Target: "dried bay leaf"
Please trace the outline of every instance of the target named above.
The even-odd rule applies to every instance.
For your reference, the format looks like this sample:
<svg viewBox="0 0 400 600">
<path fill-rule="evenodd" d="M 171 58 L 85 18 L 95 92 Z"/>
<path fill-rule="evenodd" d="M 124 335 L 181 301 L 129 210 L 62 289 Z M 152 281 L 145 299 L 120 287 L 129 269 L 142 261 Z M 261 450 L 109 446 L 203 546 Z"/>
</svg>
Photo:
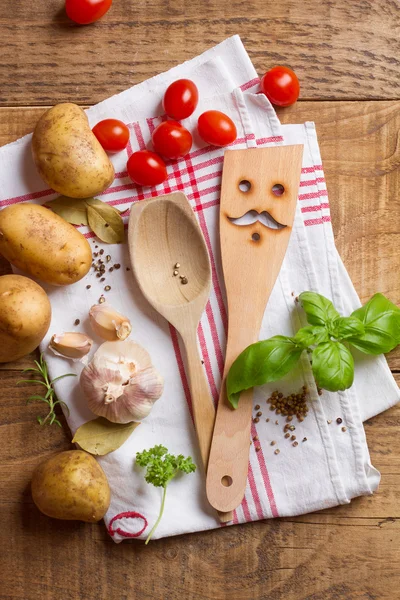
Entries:
<svg viewBox="0 0 400 600">
<path fill-rule="evenodd" d="M 111 206 L 96 199 L 90 199 L 85 201 L 87 205 L 87 213 L 89 226 L 99 239 L 107 243 L 114 244 L 124 242 L 125 237 L 124 228 L 124 223 L 118 210 Z"/>
<path fill-rule="evenodd" d="M 119 448 L 125 442 L 140 423 L 134 422 L 123 424 L 113 423 L 102 417 L 88 422 L 79 427 L 76 432 L 72 442 L 79 444 L 80 448 L 96 456 L 103 456 Z"/>
<path fill-rule="evenodd" d="M 50 209 L 68 222 L 75 225 L 88 225 L 87 210 L 87 205 L 84 199 L 70 198 L 66 196 L 60 196 L 55 199 L 44 204 L 44 206 Z"/>
</svg>

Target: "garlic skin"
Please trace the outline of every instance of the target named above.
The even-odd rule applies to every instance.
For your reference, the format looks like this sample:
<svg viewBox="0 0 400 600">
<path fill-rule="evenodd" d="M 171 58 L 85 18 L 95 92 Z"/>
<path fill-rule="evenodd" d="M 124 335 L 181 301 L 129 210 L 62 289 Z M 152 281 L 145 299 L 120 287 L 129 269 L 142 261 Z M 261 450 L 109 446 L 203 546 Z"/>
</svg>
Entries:
<svg viewBox="0 0 400 600">
<path fill-rule="evenodd" d="M 80 359 L 86 356 L 92 348 L 93 342 L 87 335 L 76 332 L 67 332 L 65 333 L 53 335 L 49 343 L 49 347 L 55 354 L 66 358 L 75 359 Z"/>
<path fill-rule="evenodd" d="M 162 395 L 164 386 L 163 379 L 152 365 L 150 357 L 146 350 L 134 342 L 126 341 L 122 342 L 107 342 L 101 345 L 92 360 L 83 370 L 81 374 L 80 383 L 87 400 L 88 406 L 93 413 L 116 423 L 129 423 L 133 421 L 140 422 L 149 415 L 155 401 Z"/>
<path fill-rule="evenodd" d="M 128 318 L 122 315 L 115 310 L 107 303 L 103 303 L 101 304 L 93 305 L 89 312 L 90 321 L 93 331 L 103 339 L 105 340 L 112 341 L 125 340 L 130 334 L 132 330 L 131 324 Z"/>
</svg>

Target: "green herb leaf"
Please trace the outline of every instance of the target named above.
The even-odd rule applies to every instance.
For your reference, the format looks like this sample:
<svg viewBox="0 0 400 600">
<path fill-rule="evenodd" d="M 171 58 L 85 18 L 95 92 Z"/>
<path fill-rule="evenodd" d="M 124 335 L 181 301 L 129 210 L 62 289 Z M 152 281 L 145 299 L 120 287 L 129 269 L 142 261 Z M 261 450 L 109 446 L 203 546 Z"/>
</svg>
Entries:
<svg viewBox="0 0 400 600">
<path fill-rule="evenodd" d="M 327 325 L 329 321 L 337 319 L 340 315 L 334 307 L 331 301 L 318 293 L 306 291 L 300 294 L 299 299 L 303 308 L 306 313 L 308 322 L 312 325 L 322 326 Z"/>
<path fill-rule="evenodd" d="M 227 377 L 227 392 L 229 401 L 234 408 L 237 408 L 240 395 L 244 390 L 280 379 L 290 371 L 298 361 L 303 350 L 303 347 L 299 347 L 291 338 L 284 336 L 275 336 L 264 341 L 261 341 L 251 345 L 242 352 L 232 365 Z"/>
<path fill-rule="evenodd" d="M 77 430 L 72 441 L 73 443 L 77 443 L 84 450 L 96 456 L 103 456 L 119 448 L 125 442 L 140 423 L 134 422 L 125 424 L 113 423 L 102 417 L 99 417 L 80 426 Z"/>
<path fill-rule="evenodd" d="M 363 324 L 360 320 L 352 316 L 347 317 L 340 317 L 332 322 L 330 332 L 334 338 L 340 340 L 364 334 L 365 329 Z"/>
<path fill-rule="evenodd" d="M 124 242 L 125 237 L 124 230 L 124 224 L 120 214 L 115 208 L 107 204 L 96 199 L 91 199 L 86 201 L 87 205 L 87 212 L 89 225 L 93 232 L 104 242 L 112 244 L 120 243 Z"/>
<path fill-rule="evenodd" d="M 53 386 L 53 382 L 65 377 L 76 376 L 76 374 L 64 374 L 50 381 L 46 362 L 42 354 L 41 353 L 39 361 L 34 361 L 38 369 L 32 368 L 25 369 L 23 372 L 31 371 L 38 373 L 43 380 L 31 379 L 33 380 L 19 380 L 16 384 L 25 383 L 36 383 L 46 387 L 46 393 L 44 396 L 36 395 L 31 395 L 27 400 L 27 404 L 34 401 L 40 401 L 46 403 L 50 409 L 44 419 L 43 417 L 37 416 L 38 423 L 42 426 L 47 424 L 52 426 L 53 422 L 61 427 L 61 423 L 56 419 L 56 415 L 54 411 L 56 405 L 59 404 L 63 406 L 68 415 L 69 414 L 69 410 L 66 404 L 62 401 L 58 400 Z"/>
<path fill-rule="evenodd" d="M 377 293 L 362 307 L 353 312 L 351 316 L 358 319 L 363 323 L 365 330 L 364 334 L 349 337 L 348 341 L 362 352 L 375 355 L 389 352 L 397 346 L 400 342 L 400 309 L 382 294 Z"/>
<path fill-rule="evenodd" d="M 45 203 L 44 206 L 50 209 L 71 224 L 80 225 L 88 225 L 87 210 L 87 206 L 84 199 L 79 199 L 71 198 L 64 196 L 59 196 L 59 197 L 51 201 Z"/>
<path fill-rule="evenodd" d="M 318 386 L 329 391 L 335 391 L 344 390 L 352 386 L 354 378 L 354 361 L 351 353 L 345 345 L 340 342 L 330 341 L 318 345 L 313 351 L 312 358 L 312 367 L 315 379 Z"/>
<path fill-rule="evenodd" d="M 157 445 L 149 450 L 145 450 L 136 454 L 136 461 L 139 466 L 147 468 L 145 476 L 146 482 L 155 486 L 163 488 L 163 493 L 161 506 L 159 515 L 145 542 L 147 544 L 150 540 L 162 517 L 165 505 L 166 491 L 169 481 L 175 477 L 180 472 L 188 474 L 196 470 L 196 465 L 192 462 L 192 458 L 181 455 L 175 456 L 168 453 L 168 449 L 162 445 Z"/>
<path fill-rule="evenodd" d="M 312 325 L 301 328 L 297 331 L 296 335 L 292 338 L 296 345 L 305 349 L 312 345 L 318 344 L 329 340 L 329 336 L 326 327 L 322 326 L 310 326 Z"/>
</svg>

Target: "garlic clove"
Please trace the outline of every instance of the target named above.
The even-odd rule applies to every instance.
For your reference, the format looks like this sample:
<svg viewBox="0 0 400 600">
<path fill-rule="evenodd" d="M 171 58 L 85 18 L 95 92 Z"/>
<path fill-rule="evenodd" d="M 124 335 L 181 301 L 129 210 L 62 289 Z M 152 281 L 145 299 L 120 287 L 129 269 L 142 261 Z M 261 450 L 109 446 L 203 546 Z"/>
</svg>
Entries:
<svg viewBox="0 0 400 600">
<path fill-rule="evenodd" d="M 107 303 L 104 303 L 92 306 L 89 312 L 89 316 L 91 325 L 96 334 L 102 338 L 109 341 L 123 341 L 130 335 L 132 328 L 129 319 L 116 311 Z"/>
<path fill-rule="evenodd" d="M 53 335 L 49 343 L 49 347 L 54 353 L 62 356 L 63 357 L 74 359 L 81 359 L 89 353 L 94 342 L 87 335 L 76 332 L 66 332 L 68 333 L 57 334 Z"/>
<path fill-rule="evenodd" d="M 155 401 L 162 395 L 164 386 L 163 379 L 152 365 L 150 357 L 144 348 L 130 341 L 124 342 L 106 342 L 98 349 L 89 365 L 85 367 L 81 374 L 80 382 L 90 409 L 96 415 L 102 416 L 113 422 L 120 423 L 138 422 L 147 417 L 151 410 Z"/>
</svg>

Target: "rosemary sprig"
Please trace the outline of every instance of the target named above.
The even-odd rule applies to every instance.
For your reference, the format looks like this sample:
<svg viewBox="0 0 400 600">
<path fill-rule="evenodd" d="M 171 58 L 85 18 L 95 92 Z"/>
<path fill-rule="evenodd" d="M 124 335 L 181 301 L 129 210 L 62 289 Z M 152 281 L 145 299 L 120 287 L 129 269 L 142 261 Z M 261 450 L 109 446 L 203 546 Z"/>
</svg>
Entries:
<svg viewBox="0 0 400 600">
<path fill-rule="evenodd" d="M 52 380 L 49 379 L 47 365 L 41 353 L 39 361 L 34 361 L 37 368 L 27 368 L 22 372 L 34 372 L 39 374 L 43 380 L 34 379 L 30 380 L 26 379 L 18 381 L 17 384 L 24 383 L 30 383 L 35 382 L 42 385 L 46 388 L 46 393 L 44 396 L 36 395 L 32 395 L 28 398 L 27 403 L 38 401 L 45 402 L 49 407 L 49 411 L 45 417 L 37 416 L 37 420 L 40 426 L 56 424 L 60 427 L 62 426 L 55 413 L 54 410 L 57 404 L 63 407 L 69 415 L 69 409 L 65 402 L 57 398 L 53 385 L 54 382 L 63 378 L 71 376 L 76 376 L 76 374 L 69 373 L 57 377 Z"/>
</svg>

